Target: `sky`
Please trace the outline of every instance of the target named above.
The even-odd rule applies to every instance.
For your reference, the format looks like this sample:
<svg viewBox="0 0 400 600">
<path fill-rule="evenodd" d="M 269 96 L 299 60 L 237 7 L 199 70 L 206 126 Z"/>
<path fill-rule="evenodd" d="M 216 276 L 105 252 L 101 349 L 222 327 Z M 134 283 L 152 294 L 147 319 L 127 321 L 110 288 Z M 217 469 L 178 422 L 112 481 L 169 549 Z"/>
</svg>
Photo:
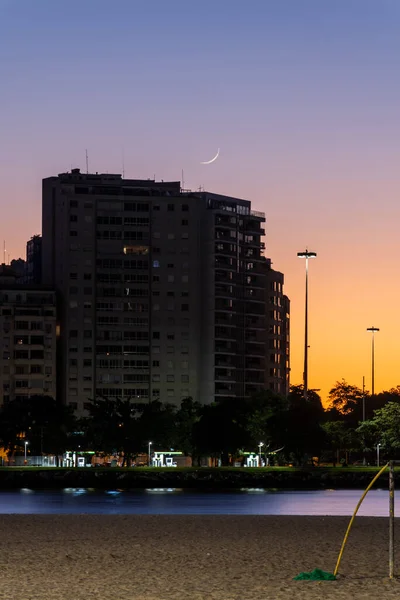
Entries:
<svg viewBox="0 0 400 600">
<path fill-rule="evenodd" d="M 41 230 L 41 179 L 78 167 L 85 171 L 85 152 L 87 148 L 90 171 L 121 173 L 123 163 L 126 177 L 180 180 L 183 169 L 186 188 L 206 190 L 252 200 L 253 209 L 266 212 L 267 253 L 276 269 L 285 273 L 285 291 L 291 301 L 291 383 L 302 382 L 304 334 L 304 262 L 295 255 L 307 247 L 318 254 L 310 264 L 309 291 L 309 386 L 326 398 L 330 388 L 341 378 L 361 387 L 364 375 L 367 390 L 371 390 L 371 336 L 366 327 L 380 327 L 375 339 L 375 392 L 400 384 L 400 321 L 398 317 L 400 236 L 400 117 L 400 1 L 392 0 L 113 0 L 0 0 L 0 240 L 5 239 L 10 258 L 24 257 L 26 240 Z M 220 147 L 220 157 L 209 166 L 199 164 L 212 158 Z"/>
</svg>

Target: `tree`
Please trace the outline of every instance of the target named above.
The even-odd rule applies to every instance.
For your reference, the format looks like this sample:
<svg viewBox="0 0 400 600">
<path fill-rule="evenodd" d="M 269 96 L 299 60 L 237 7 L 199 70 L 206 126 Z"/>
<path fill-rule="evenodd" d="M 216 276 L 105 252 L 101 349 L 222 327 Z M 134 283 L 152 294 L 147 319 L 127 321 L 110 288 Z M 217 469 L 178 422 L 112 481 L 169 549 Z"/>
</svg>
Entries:
<svg viewBox="0 0 400 600">
<path fill-rule="evenodd" d="M 372 419 L 363 423 L 358 427 L 357 432 L 365 441 L 366 447 L 371 450 L 375 448 L 378 443 L 385 449 L 393 454 L 400 454 L 400 404 L 395 402 L 388 402 L 384 407 L 375 411 Z"/>
<path fill-rule="evenodd" d="M 53 454 L 57 456 L 66 450 L 70 434 L 76 429 L 76 420 L 71 409 L 60 402 L 48 396 L 36 395 L 24 400 L 17 399 L 7 403 L 0 410 L 0 436 L 10 456 L 21 444 L 22 437 L 28 440 L 31 454 Z"/>
<path fill-rule="evenodd" d="M 340 451 L 344 451 L 346 454 L 345 462 L 348 463 L 348 454 L 351 450 L 358 449 L 359 445 L 359 441 L 354 429 L 345 422 L 341 420 L 339 421 L 329 421 L 322 424 L 322 427 L 326 435 L 326 448 L 332 452 L 332 460 L 334 464 L 339 462 L 340 456 Z"/>
<path fill-rule="evenodd" d="M 191 456 L 194 465 L 194 458 L 197 453 L 197 448 L 195 434 L 195 425 L 200 420 L 202 405 L 194 400 L 190 397 L 189 397 L 182 400 L 181 405 L 176 414 L 176 440 L 175 442 L 176 448 L 183 452 L 185 456 Z"/>
<path fill-rule="evenodd" d="M 307 401 L 304 397 L 303 392 L 303 386 L 291 386 L 289 396 L 288 394 L 289 407 L 282 424 L 284 432 L 283 438 L 286 456 L 297 464 L 305 464 L 315 456 L 319 458 L 325 441 L 325 433 L 321 426 L 324 419 L 324 410 L 319 396 L 314 390 L 309 390 Z"/>
<path fill-rule="evenodd" d="M 362 403 L 363 393 L 361 389 L 356 386 L 350 385 L 343 378 L 341 382 L 337 381 L 333 388 L 330 390 L 329 395 L 330 404 L 329 409 L 336 409 L 341 414 L 345 416 L 347 420 L 357 423 L 362 417 Z"/>
</svg>

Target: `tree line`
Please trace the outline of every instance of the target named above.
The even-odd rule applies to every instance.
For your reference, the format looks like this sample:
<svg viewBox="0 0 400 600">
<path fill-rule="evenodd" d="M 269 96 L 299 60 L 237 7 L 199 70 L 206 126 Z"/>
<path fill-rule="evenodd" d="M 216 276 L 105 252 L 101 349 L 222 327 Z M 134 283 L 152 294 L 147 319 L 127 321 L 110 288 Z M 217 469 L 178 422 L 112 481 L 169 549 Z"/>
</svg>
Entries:
<svg viewBox="0 0 400 600">
<path fill-rule="evenodd" d="M 305 400 L 302 386 L 291 386 L 289 395 L 285 397 L 268 390 L 262 391 L 250 398 L 242 400 L 226 400 L 203 405 L 191 398 L 185 398 L 179 407 L 157 400 L 147 403 L 134 402 L 128 399 L 99 397 L 92 400 L 87 418 L 77 419 L 70 408 L 47 396 L 33 396 L 27 400 L 13 400 L 0 408 L 0 442 L 10 456 L 23 452 L 24 441 L 28 441 L 30 455 L 52 454 L 59 455 L 66 451 L 91 450 L 102 455 L 119 454 L 128 466 L 138 454 L 145 453 L 151 440 L 153 450 L 178 450 L 191 457 L 194 465 L 199 464 L 202 457 L 208 456 L 220 459 L 223 465 L 228 465 L 245 451 L 258 452 L 260 442 L 265 456 L 271 453 L 270 460 L 283 464 L 303 465 L 327 462 L 335 464 L 345 464 L 363 459 L 373 463 L 377 444 L 394 459 L 400 452 L 400 386 L 373 396 L 342 380 L 330 390 L 328 407 L 324 408 L 319 395 L 310 389 Z M 277 455 L 272 452 L 279 448 L 283 448 Z"/>
</svg>

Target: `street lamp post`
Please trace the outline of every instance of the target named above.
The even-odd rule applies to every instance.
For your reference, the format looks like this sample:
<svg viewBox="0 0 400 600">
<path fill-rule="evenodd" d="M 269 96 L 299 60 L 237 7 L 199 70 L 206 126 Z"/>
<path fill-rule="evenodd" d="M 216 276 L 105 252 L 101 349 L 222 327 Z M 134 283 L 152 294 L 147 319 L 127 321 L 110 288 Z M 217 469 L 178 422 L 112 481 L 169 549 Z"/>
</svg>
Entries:
<svg viewBox="0 0 400 600">
<path fill-rule="evenodd" d="M 308 260 L 311 258 L 316 258 L 317 254 L 315 252 L 311 252 L 307 249 L 303 252 L 298 252 L 297 255 L 300 258 L 305 258 L 306 262 L 305 263 L 306 268 L 305 281 L 305 329 L 304 352 L 304 364 L 303 381 L 304 387 L 303 391 L 304 397 L 307 401 L 308 395 Z"/>
<path fill-rule="evenodd" d="M 264 444 L 265 443 L 261 442 L 258 444 L 259 452 L 259 465 L 261 468 L 262 464 L 261 450 Z"/>
<path fill-rule="evenodd" d="M 381 445 L 379 442 L 377 445 L 377 467 L 381 466 L 380 465 L 380 449 Z"/>
<path fill-rule="evenodd" d="M 372 333 L 372 376 L 371 374 L 372 380 L 372 384 L 371 386 L 372 388 L 371 393 L 372 391 L 372 396 L 374 396 L 375 382 L 375 359 L 374 340 L 374 336 L 375 332 L 379 332 L 381 330 L 380 329 L 373 326 L 369 328 L 367 328 L 367 331 L 371 331 Z"/>
<path fill-rule="evenodd" d="M 150 468 L 151 464 L 151 447 L 152 443 L 150 440 L 148 443 L 148 465 Z"/>
<path fill-rule="evenodd" d="M 27 446 L 29 443 L 28 441 L 24 441 L 24 463 L 26 466 L 27 462 Z"/>
</svg>

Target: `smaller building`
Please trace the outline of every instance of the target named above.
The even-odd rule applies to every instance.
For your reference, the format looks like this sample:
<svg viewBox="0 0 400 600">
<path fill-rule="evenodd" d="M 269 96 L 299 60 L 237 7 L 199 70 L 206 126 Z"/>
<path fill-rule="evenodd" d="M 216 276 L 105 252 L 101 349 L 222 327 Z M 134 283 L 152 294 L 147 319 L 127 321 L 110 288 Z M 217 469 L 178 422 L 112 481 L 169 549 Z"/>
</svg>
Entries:
<svg viewBox="0 0 400 600">
<path fill-rule="evenodd" d="M 53 290 L 39 287 L 11 284 L 6 273 L 4 278 L 0 278 L 0 405 L 18 398 L 22 400 L 37 395 L 48 395 L 56 398 L 56 296 Z"/>
<path fill-rule="evenodd" d="M 27 242 L 26 251 L 26 259 L 24 283 L 35 285 L 40 285 L 42 282 L 42 237 L 39 235 L 35 235 Z"/>
<path fill-rule="evenodd" d="M 289 354 L 290 338 L 290 302 L 288 297 L 284 293 L 284 277 L 283 273 L 276 271 L 272 268 L 270 259 L 266 259 L 265 265 L 266 269 L 266 294 L 267 298 L 266 311 L 266 333 L 267 337 L 265 385 L 266 389 L 270 389 L 279 394 L 286 395 L 289 393 L 290 372 L 290 358 Z"/>
</svg>

